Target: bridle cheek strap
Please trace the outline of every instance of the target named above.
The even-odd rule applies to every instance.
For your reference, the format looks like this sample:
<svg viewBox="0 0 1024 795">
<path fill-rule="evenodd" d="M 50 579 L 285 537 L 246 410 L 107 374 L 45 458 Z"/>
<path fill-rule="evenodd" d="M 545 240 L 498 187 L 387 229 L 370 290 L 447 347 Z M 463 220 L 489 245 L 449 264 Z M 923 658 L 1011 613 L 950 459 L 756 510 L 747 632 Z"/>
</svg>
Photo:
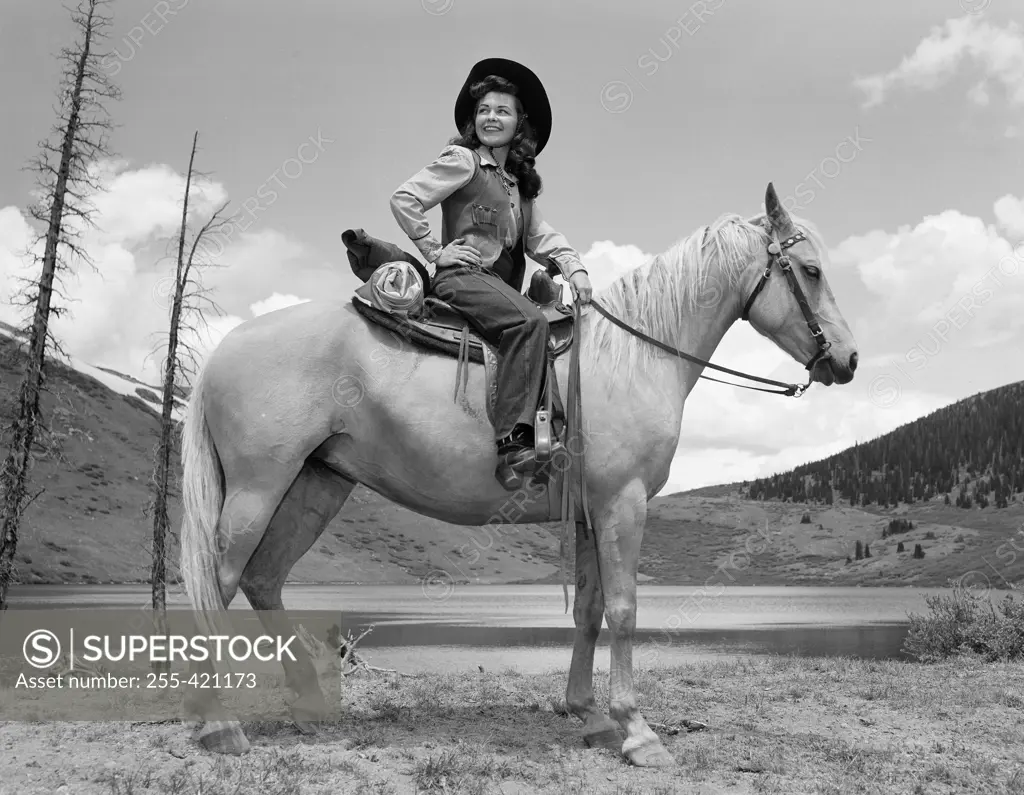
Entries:
<svg viewBox="0 0 1024 795">
<path fill-rule="evenodd" d="M 749 308 L 770 278 L 772 266 L 777 262 L 787 277 L 788 282 L 799 304 L 813 336 L 820 350 L 805 367 L 809 371 L 828 351 L 830 344 L 825 339 L 821 329 L 792 270 L 790 259 L 782 252 L 800 240 L 806 239 L 802 232 L 798 232 L 780 244 L 773 239 L 768 248 L 770 259 L 757 285 L 745 304 L 742 315 L 742 320 L 749 320 Z M 590 304 L 602 315 L 615 325 L 650 344 L 673 355 L 716 370 L 762 383 L 783 387 L 780 391 L 722 381 L 700 373 L 699 378 L 710 380 L 743 388 L 795 397 L 801 397 L 814 380 L 811 374 L 806 385 L 789 384 L 745 373 L 715 364 L 679 350 L 644 333 L 611 314 L 598 300 L 592 298 Z"/>
<path fill-rule="evenodd" d="M 827 356 L 832 343 L 826 340 L 822 330 L 793 271 L 790 259 L 784 252 L 794 244 L 807 238 L 803 232 L 799 230 L 780 243 L 774 240 L 768 245 L 769 260 L 757 284 L 745 304 L 741 316 L 742 320 L 749 322 L 749 312 L 755 300 L 767 283 L 774 265 L 777 264 L 784 274 L 804 317 L 814 341 L 818 347 L 818 351 L 804 367 L 809 371 L 823 358 Z"/>
</svg>

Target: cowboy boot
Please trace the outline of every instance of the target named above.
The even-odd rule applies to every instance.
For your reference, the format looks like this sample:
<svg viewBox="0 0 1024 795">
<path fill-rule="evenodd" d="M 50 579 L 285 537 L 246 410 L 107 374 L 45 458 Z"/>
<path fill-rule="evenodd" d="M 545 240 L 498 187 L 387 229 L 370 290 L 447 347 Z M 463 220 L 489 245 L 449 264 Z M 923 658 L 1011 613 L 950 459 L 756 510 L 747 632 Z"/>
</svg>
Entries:
<svg viewBox="0 0 1024 795">
<path fill-rule="evenodd" d="M 538 468 L 532 427 L 522 424 L 517 424 L 512 432 L 498 441 L 498 465 L 495 471 L 496 478 L 505 490 L 514 491 L 522 487 L 523 483 L 533 478 Z M 551 445 L 551 460 L 553 460 L 565 450 L 564 444 L 555 436 Z"/>
<path fill-rule="evenodd" d="M 495 473 L 496 478 L 506 491 L 516 491 L 532 475 L 536 465 L 536 454 L 533 447 L 532 430 L 529 426 L 517 424 L 511 433 L 497 441 L 498 464 Z"/>
</svg>

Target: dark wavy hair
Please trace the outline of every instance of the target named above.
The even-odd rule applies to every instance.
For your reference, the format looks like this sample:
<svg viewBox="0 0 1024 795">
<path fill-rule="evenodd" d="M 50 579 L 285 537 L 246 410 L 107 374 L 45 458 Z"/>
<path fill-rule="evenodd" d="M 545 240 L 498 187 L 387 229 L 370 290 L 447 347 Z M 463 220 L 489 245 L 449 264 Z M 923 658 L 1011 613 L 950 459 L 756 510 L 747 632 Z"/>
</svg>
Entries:
<svg viewBox="0 0 1024 795">
<path fill-rule="evenodd" d="M 516 85 L 499 76 L 490 75 L 471 86 L 470 93 L 475 101 L 473 114 L 465 122 L 458 135 L 449 140 L 449 144 L 464 146 L 475 150 L 482 145 L 476 133 L 475 119 L 478 103 L 487 93 L 492 91 L 514 95 L 518 120 L 516 132 L 509 146 L 505 169 L 518 180 L 518 186 L 523 200 L 532 200 L 538 196 L 542 189 L 542 180 L 535 167 L 536 138 L 528 118 L 524 118 L 525 113 Z"/>
</svg>

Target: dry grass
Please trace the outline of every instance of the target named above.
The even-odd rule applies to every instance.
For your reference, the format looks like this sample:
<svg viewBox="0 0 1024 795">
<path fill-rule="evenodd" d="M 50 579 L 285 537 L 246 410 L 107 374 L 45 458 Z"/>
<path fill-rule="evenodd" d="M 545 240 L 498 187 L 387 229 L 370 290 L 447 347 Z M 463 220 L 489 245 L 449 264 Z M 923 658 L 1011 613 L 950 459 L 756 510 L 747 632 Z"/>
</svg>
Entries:
<svg viewBox="0 0 1024 795">
<path fill-rule="evenodd" d="M 665 795 L 674 793 L 957 794 L 1024 795 L 1024 665 L 982 663 L 969 659 L 933 665 L 832 659 L 767 657 L 640 672 L 638 679 L 642 705 L 649 721 L 673 726 L 688 718 L 707 723 L 706 731 L 662 736 L 678 767 L 669 771 L 635 770 L 614 753 L 585 749 L 579 737 L 579 724 L 560 709 L 565 673 L 525 676 L 513 671 L 470 676 L 426 675 L 411 679 L 363 678 L 350 682 L 339 719 L 323 726 L 318 737 L 301 737 L 288 722 L 245 725 L 254 750 L 242 759 L 214 757 L 198 748 L 183 724 L 6 724 L 0 734 L 0 793 L 62 793 L 116 795 L 237 795 L 303 795 L 321 793 L 551 793 Z M 604 678 L 598 681 L 599 698 L 608 698 Z"/>
</svg>

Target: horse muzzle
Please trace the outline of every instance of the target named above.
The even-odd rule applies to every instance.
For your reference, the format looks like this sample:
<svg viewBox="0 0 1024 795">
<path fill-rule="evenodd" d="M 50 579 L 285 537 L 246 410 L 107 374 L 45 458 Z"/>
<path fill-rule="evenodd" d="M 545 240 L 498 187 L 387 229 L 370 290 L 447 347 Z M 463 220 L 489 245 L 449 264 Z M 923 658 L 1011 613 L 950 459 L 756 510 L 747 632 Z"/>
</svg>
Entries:
<svg viewBox="0 0 1024 795">
<path fill-rule="evenodd" d="M 829 386 L 835 383 L 842 385 L 852 381 L 858 364 L 858 354 L 855 350 L 844 364 L 828 350 L 820 352 L 808 363 L 808 369 L 811 373 L 811 380 L 820 383 L 825 386 Z"/>
</svg>

